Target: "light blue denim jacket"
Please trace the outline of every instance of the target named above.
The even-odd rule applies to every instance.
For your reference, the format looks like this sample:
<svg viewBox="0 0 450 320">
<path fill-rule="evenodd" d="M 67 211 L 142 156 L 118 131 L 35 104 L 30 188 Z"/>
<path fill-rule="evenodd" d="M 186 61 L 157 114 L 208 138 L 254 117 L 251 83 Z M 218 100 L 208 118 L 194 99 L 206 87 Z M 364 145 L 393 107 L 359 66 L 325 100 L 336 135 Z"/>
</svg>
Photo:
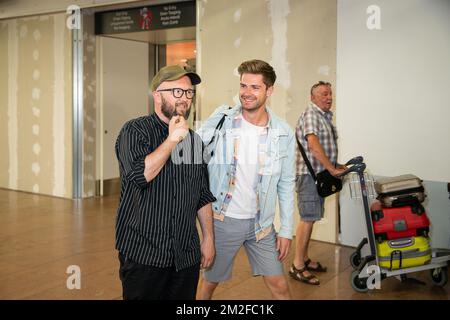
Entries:
<svg viewBox="0 0 450 320">
<path fill-rule="evenodd" d="M 294 191 L 295 185 L 295 138 L 294 133 L 287 123 L 275 115 L 271 110 L 267 108 L 269 116 L 268 147 L 266 153 L 268 165 L 263 174 L 262 181 L 259 186 L 261 190 L 256 190 L 259 197 L 260 217 L 255 226 L 255 234 L 258 241 L 271 232 L 275 215 L 276 201 L 278 194 L 281 225 L 277 236 L 292 239 L 293 233 Z M 234 139 L 232 125 L 232 121 L 241 111 L 240 104 L 231 109 L 227 105 L 217 108 L 211 116 L 205 121 L 197 132 L 207 146 L 215 133 L 215 139 L 207 149 L 215 151 L 208 165 L 210 188 L 217 200 L 212 205 L 215 219 L 223 220 L 223 213 L 219 212 L 229 188 L 230 173 L 234 147 Z M 224 115 L 226 115 L 221 131 L 215 132 L 215 128 Z M 207 150 L 204 154 L 210 154 Z"/>
</svg>

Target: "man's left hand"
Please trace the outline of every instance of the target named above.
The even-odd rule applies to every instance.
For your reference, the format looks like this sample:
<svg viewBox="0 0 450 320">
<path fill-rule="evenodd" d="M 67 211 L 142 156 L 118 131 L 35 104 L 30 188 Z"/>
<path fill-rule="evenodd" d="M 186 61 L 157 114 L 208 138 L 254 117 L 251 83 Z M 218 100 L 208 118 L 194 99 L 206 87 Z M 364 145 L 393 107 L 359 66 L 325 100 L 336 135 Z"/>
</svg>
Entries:
<svg viewBox="0 0 450 320">
<path fill-rule="evenodd" d="M 277 237 L 277 246 L 276 250 L 279 251 L 279 255 L 278 259 L 281 261 L 284 260 L 288 254 L 291 242 L 291 240 L 287 238 L 279 237 Z"/>
</svg>

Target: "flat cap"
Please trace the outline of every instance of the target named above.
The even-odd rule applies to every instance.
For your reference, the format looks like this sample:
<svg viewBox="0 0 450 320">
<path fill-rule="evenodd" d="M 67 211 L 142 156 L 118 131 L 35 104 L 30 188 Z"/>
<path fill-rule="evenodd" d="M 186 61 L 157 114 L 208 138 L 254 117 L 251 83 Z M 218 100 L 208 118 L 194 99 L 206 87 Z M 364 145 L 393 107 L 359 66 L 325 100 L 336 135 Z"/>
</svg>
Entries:
<svg viewBox="0 0 450 320">
<path fill-rule="evenodd" d="M 190 78 L 192 85 L 196 85 L 201 83 L 201 79 L 199 75 L 194 72 L 188 71 L 179 65 L 171 65 L 161 68 L 159 71 L 154 77 L 151 83 L 150 87 L 152 91 L 155 91 L 162 82 L 167 81 L 171 81 L 176 80 L 184 76 L 188 76 Z"/>
</svg>

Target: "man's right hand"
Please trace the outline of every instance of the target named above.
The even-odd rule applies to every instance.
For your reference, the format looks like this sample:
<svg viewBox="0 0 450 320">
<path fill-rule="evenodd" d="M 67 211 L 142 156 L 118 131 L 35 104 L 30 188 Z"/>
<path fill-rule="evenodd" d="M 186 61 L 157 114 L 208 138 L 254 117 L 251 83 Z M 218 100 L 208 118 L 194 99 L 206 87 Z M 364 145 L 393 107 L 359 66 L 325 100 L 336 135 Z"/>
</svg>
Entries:
<svg viewBox="0 0 450 320">
<path fill-rule="evenodd" d="M 318 138 L 315 134 L 308 134 L 306 137 L 308 143 L 308 147 L 311 152 L 316 159 L 328 170 L 330 174 L 336 177 L 338 175 L 344 172 L 347 168 L 344 166 L 339 165 L 335 168 L 328 158 Z"/>
<path fill-rule="evenodd" d="M 336 176 L 338 176 L 338 175 L 343 173 L 346 169 L 346 167 L 337 167 L 339 168 L 334 168 L 330 170 L 327 171 L 331 172 L 329 173 L 335 177 L 340 178 Z"/>
<path fill-rule="evenodd" d="M 182 141 L 187 135 L 189 132 L 189 127 L 187 122 L 184 117 L 180 115 L 176 115 L 171 118 L 169 122 L 169 137 L 170 141 L 177 143 Z"/>
</svg>

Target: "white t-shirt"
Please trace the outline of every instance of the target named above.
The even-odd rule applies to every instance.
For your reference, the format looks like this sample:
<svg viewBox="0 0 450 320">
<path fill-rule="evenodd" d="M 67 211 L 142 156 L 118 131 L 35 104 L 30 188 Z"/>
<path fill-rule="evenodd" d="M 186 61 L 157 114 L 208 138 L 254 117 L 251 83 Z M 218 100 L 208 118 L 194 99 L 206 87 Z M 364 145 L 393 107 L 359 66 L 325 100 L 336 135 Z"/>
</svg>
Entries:
<svg viewBox="0 0 450 320">
<path fill-rule="evenodd" d="M 264 129 L 264 127 L 257 126 L 250 123 L 242 117 L 240 136 L 240 141 L 238 149 L 238 158 L 236 172 L 235 188 L 229 205 L 225 214 L 227 216 L 238 219 L 250 219 L 255 217 L 257 212 L 257 198 L 256 191 L 258 175 L 258 150 L 259 136 Z"/>
</svg>

